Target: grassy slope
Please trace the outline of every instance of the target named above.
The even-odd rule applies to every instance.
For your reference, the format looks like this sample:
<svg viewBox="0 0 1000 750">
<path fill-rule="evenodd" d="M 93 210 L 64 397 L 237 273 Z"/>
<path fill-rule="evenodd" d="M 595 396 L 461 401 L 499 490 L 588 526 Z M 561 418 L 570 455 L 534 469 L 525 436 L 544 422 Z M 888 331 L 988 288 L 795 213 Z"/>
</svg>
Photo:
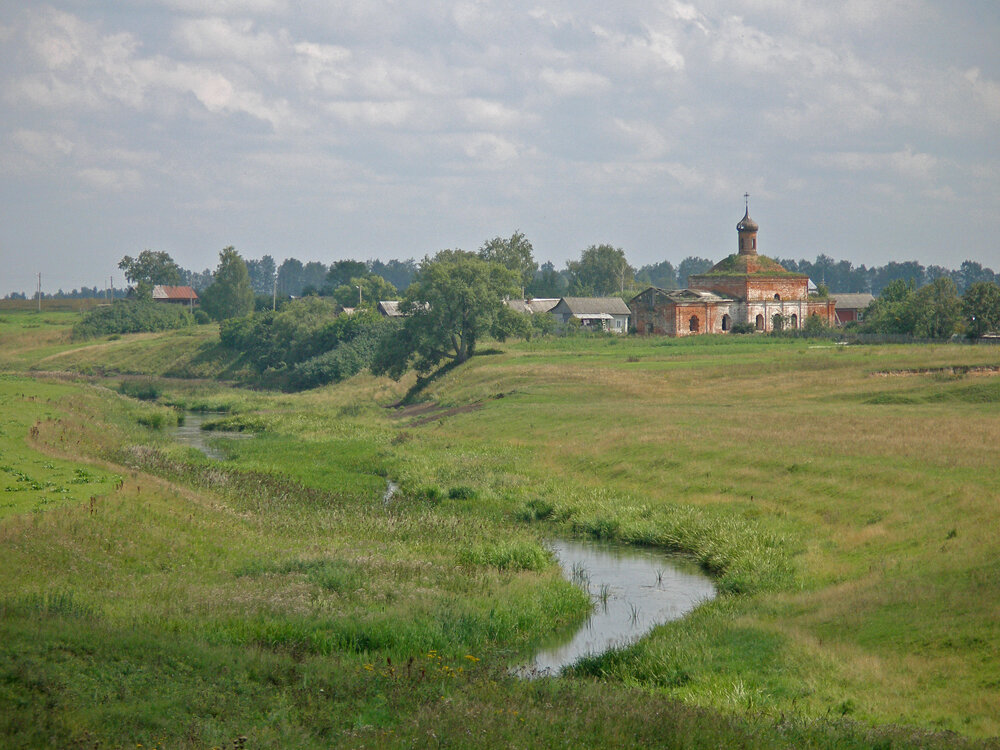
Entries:
<svg viewBox="0 0 1000 750">
<path fill-rule="evenodd" d="M 492 489 L 516 486 L 519 495 L 537 493 L 557 508 L 571 509 L 566 527 L 595 531 L 611 520 L 616 537 L 652 542 L 680 504 L 751 523 L 750 535 L 778 534 L 794 557 L 795 576 L 751 588 L 751 595 L 718 602 L 688 622 L 671 625 L 627 653 L 593 666 L 592 670 L 651 685 L 660 685 L 662 672 L 684 674 L 669 690 L 701 702 L 737 706 L 808 706 L 811 714 L 845 710 L 870 720 L 931 724 L 990 736 L 1000 731 L 995 707 L 1000 678 L 1000 584 L 994 575 L 1000 559 L 995 543 L 1000 475 L 994 452 L 1000 436 L 1000 377 L 876 377 L 877 370 L 997 363 L 997 349 L 964 347 L 812 348 L 802 343 L 719 345 L 670 342 L 609 342 L 579 348 L 563 344 L 523 345 L 513 356 L 481 361 L 435 387 L 438 399 L 457 402 L 509 393 L 480 412 L 455 417 L 419 432 L 420 449 L 447 473 L 482 451 L 515 450 L 523 457 Z M 752 546 L 746 537 L 733 539 L 736 546 Z M 893 396 L 912 403 L 884 405 Z"/>
<path fill-rule="evenodd" d="M 674 731 L 704 746 L 866 745 L 875 740 L 840 724 L 733 725 L 627 690 L 627 684 L 744 714 L 833 715 L 950 728 L 974 735 L 996 735 L 997 647 L 996 469 L 990 465 L 1000 379 L 871 376 L 875 370 L 995 362 L 994 350 L 952 347 L 813 349 L 803 342 L 695 342 L 581 340 L 517 345 L 506 355 L 480 358 L 432 386 L 430 395 L 445 405 L 482 407 L 420 423 L 365 404 L 391 402 L 399 390 L 370 379 L 296 396 L 249 394 L 188 383 L 168 385 L 168 400 L 227 407 L 267 427 L 261 438 L 232 444 L 234 463 L 261 485 L 226 490 L 190 451 L 120 452 L 118 444 L 157 443 L 156 435 L 133 427 L 138 407 L 88 390 L 58 407 L 81 416 L 43 424 L 37 447 L 63 455 L 87 448 L 181 480 L 188 490 L 135 473 L 92 514 L 83 509 L 9 518 L 0 528 L 4 539 L 0 599 L 6 636 L 24 651 L 5 651 L 6 674 L 32 672 L 0 696 L 23 707 L 7 723 L 40 721 L 45 736 L 157 739 L 156 727 L 175 744 L 222 741 L 248 726 L 260 745 L 308 745 L 358 727 L 349 744 L 426 742 L 430 716 L 458 744 L 473 715 L 484 740 L 529 742 L 519 719 L 531 717 L 550 740 L 565 733 L 582 743 L 649 742 L 631 713 L 649 711 L 660 742 Z M 496 675 L 504 650 L 573 617 L 580 603 L 547 570 L 538 572 L 454 567 L 511 537 L 523 553 L 554 528 L 689 548 L 735 592 L 630 649 L 580 669 L 621 678 L 599 687 L 572 680 L 562 687 L 524 686 Z M 144 352 L 176 351 L 192 337 L 170 334 L 112 342 L 120 362 L 142 362 Z M 387 656 L 397 663 L 429 645 L 441 649 L 432 682 L 377 663 Z M 334 494 L 306 508 L 267 480 L 276 474 Z M 380 509 L 382 473 L 403 481 L 398 515 Z M 462 665 L 466 648 L 483 657 L 453 691 L 443 664 Z M 105 365 L 106 350 L 63 355 L 75 370 Z M 424 499 L 458 485 L 478 488 L 476 501 Z M 497 623 L 496 600 L 523 619 Z M 23 351 L 20 365 L 52 369 Z M 63 643 L 58 659 L 46 643 Z M 165 354 L 155 367 L 174 367 Z"/>
</svg>

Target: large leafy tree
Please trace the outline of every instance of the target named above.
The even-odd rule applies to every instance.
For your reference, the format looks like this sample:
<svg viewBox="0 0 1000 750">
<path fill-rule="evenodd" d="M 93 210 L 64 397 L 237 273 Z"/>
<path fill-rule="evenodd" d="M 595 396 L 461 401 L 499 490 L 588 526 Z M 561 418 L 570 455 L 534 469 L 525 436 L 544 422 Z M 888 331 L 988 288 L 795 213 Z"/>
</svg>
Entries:
<svg viewBox="0 0 1000 750">
<path fill-rule="evenodd" d="M 264 255 L 260 260 L 245 260 L 250 278 L 251 285 L 255 293 L 270 295 L 274 288 L 274 283 L 276 276 L 277 269 L 273 257 L 269 255 Z"/>
<path fill-rule="evenodd" d="M 331 264 L 325 279 L 325 287 L 329 290 L 335 290 L 341 286 L 350 284 L 352 278 L 368 276 L 369 271 L 365 262 L 355 260 L 346 259 L 336 261 Z"/>
<path fill-rule="evenodd" d="M 518 274 L 521 280 L 521 287 L 526 288 L 531 284 L 538 266 L 533 256 L 533 246 L 523 233 L 515 231 L 510 238 L 495 237 L 484 244 L 477 253 L 484 260 L 497 263 Z"/>
<path fill-rule="evenodd" d="M 930 338 L 946 338 L 958 332 L 962 317 L 962 303 L 953 280 L 947 277 L 940 277 L 915 292 L 909 303 L 912 311 L 911 316 L 914 323 L 913 332 L 916 336 Z"/>
<path fill-rule="evenodd" d="M 568 285 L 566 279 L 560 271 L 556 270 L 554 264 L 550 261 L 545 261 L 535 275 L 532 282 L 528 287 L 527 293 L 534 298 L 557 298 L 562 296 L 564 290 Z"/>
<path fill-rule="evenodd" d="M 445 360 L 461 364 L 474 354 L 478 340 L 493 331 L 501 317 L 505 298 L 520 292 L 520 277 L 514 272 L 496 263 L 485 261 L 476 254 L 457 250 L 445 250 L 422 262 L 414 281 L 407 290 L 400 308 L 407 317 L 398 335 L 384 341 L 372 366 L 373 372 L 398 378 L 412 366 L 421 376 L 429 373 Z"/>
<path fill-rule="evenodd" d="M 640 286 L 652 286 L 663 289 L 673 289 L 677 288 L 677 273 L 675 268 L 670 262 L 665 260 L 659 263 L 643 266 L 636 272 L 635 279 Z"/>
<path fill-rule="evenodd" d="M 125 255 L 117 266 L 124 271 L 125 277 L 135 288 L 136 296 L 142 299 L 150 299 L 154 285 L 176 285 L 180 283 L 181 275 L 180 269 L 167 252 L 155 251 L 145 249 L 135 258 Z"/>
<path fill-rule="evenodd" d="M 332 291 L 332 298 L 343 307 L 356 307 L 360 305 L 373 308 L 379 300 L 395 300 L 398 296 L 397 288 L 377 274 L 365 274 L 365 275 L 349 279 L 347 283 L 342 284 Z"/>
<path fill-rule="evenodd" d="M 254 296 L 246 264 L 234 247 L 230 246 L 223 249 L 219 255 L 219 264 L 215 272 L 213 283 L 203 292 L 201 304 L 203 309 L 216 320 L 220 320 L 247 315 L 253 310 Z"/>
<path fill-rule="evenodd" d="M 912 299 L 914 295 L 914 284 L 912 280 L 895 279 L 888 284 L 876 300 L 870 304 L 865 313 L 863 328 L 866 332 L 885 334 L 912 334 L 914 328 Z"/>
<path fill-rule="evenodd" d="M 410 284 L 418 269 L 417 262 L 413 259 L 400 260 L 392 259 L 384 263 L 377 259 L 370 263 L 370 272 L 380 276 L 399 290 L 405 290 Z"/>
<path fill-rule="evenodd" d="M 977 338 L 992 331 L 1000 331 L 1000 287 L 995 282 L 987 281 L 980 281 L 970 285 L 963 296 L 963 312 L 967 334 L 971 337 Z"/>
<path fill-rule="evenodd" d="M 570 293 L 585 295 L 604 296 L 621 293 L 632 285 L 635 269 L 628 264 L 623 250 L 606 244 L 587 247 L 583 252 L 579 261 L 571 261 L 567 263 L 567 269 L 570 276 Z"/>
<path fill-rule="evenodd" d="M 277 281 L 278 291 L 284 295 L 299 296 L 304 285 L 303 275 L 305 270 L 302 262 L 295 258 L 286 258 L 279 267 L 277 273 Z"/>
<path fill-rule="evenodd" d="M 678 267 L 678 283 L 681 288 L 687 288 L 689 283 L 688 279 L 692 275 L 703 273 L 711 269 L 714 265 L 711 260 L 694 256 L 688 256 L 682 260 Z"/>
</svg>

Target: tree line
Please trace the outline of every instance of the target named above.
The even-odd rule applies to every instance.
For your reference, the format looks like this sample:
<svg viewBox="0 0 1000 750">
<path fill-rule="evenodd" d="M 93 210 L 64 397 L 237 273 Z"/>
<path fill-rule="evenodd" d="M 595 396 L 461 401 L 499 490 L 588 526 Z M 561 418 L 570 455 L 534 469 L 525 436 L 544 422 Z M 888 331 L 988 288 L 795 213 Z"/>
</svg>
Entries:
<svg viewBox="0 0 1000 750">
<path fill-rule="evenodd" d="M 919 288 L 913 280 L 896 279 L 890 282 L 864 313 L 864 320 L 857 326 L 861 332 L 888 335 L 898 335 L 942 339 L 962 334 L 970 338 L 979 338 L 987 334 L 1000 332 L 1000 286 L 993 280 L 971 282 L 960 295 L 956 283 L 948 276 L 940 276 Z"/>
<path fill-rule="evenodd" d="M 509 238 L 492 238 L 477 251 L 443 250 L 417 263 L 403 293 L 361 261 L 343 260 L 324 268 L 324 294 L 311 294 L 276 305 L 275 277 L 271 277 L 272 296 L 256 294 L 250 264 L 232 247 L 223 248 L 209 285 L 200 291 L 201 305 L 194 317 L 202 321 L 219 320 L 221 345 L 239 353 L 251 381 L 273 387 L 306 388 L 340 380 L 364 369 L 398 378 L 411 369 L 424 379 L 443 367 L 468 361 L 483 339 L 526 338 L 549 329 L 552 316 L 520 314 L 503 303 L 526 292 L 546 270 L 535 264 L 531 244 L 517 231 Z M 940 276 L 920 287 L 914 280 L 893 279 L 866 312 L 862 331 L 942 338 L 962 332 L 975 337 L 1000 329 L 1000 288 L 995 281 L 974 281 L 961 296 L 951 276 Z M 135 258 L 126 255 L 119 264 L 130 282 L 134 299 L 90 312 L 81 320 L 79 335 L 137 331 L 145 324 L 157 329 L 191 324 L 187 312 L 169 320 L 153 311 L 152 290 L 156 284 L 177 284 L 183 272 L 166 253 L 146 251 Z M 637 282 L 665 284 L 671 280 L 669 263 L 636 270 L 629 266 L 621 249 L 605 245 L 586 249 L 579 260 L 567 263 L 571 289 L 600 294 L 632 294 Z M 399 296 L 402 318 L 386 319 L 375 311 L 378 300 Z M 689 264 L 685 270 L 694 274 L 699 264 Z M 341 315 L 345 308 L 353 308 L 353 315 Z"/>
<path fill-rule="evenodd" d="M 482 257 L 501 262 L 519 274 L 518 294 L 539 298 L 570 296 L 629 296 L 649 286 L 670 289 L 687 287 L 689 276 L 705 272 L 713 266 L 712 260 L 695 256 L 686 257 L 676 265 L 666 260 L 636 268 L 628 262 L 624 249 L 608 244 L 591 245 L 560 269 L 550 261 L 537 264 L 531 242 L 519 231 L 507 238 L 496 237 L 485 242 L 477 253 Z M 419 264 L 414 258 L 364 261 L 348 259 L 326 263 L 287 258 L 279 265 L 270 254 L 257 259 L 244 258 L 252 292 L 260 297 L 277 296 L 283 299 L 312 295 L 330 297 L 346 307 L 358 298 L 359 285 L 362 301 L 374 295 L 387 300 L 407 289 L 417 274 Z M 1000 275 L 976 261 L 966 260 L 955 270 L 938 265 L 925 266 L 916 261 L 890 262 L 881 266 L 856 265 L 821 254 L 814 260 L 776 259 L 788 270 L 808 275 L 815 282 L 835 292 L 869 292 L 877 296 L 893 281 L 913 282 L 917 289 L 939 278 L 951 278 L 960 294 L 977 282 L 1000 282 Z M 194 271 L 178 267 L 166 253 L 143 250 L 137 258 L 125 257 L 120 265 L 130 283 L 136 284 L 135 279 L 161 278 L 154 283 L 192 286 L 199 294 L 215 283 L 214 270 Z M 106 290 L 83 287 L 71 291 L 43 294 L 47 298 L 104 297 Z M 7 297 L 23 299 L 33 295 L 13 293 Z M 124 290 L 115 290 L 117 298 Z"/>
</svg>

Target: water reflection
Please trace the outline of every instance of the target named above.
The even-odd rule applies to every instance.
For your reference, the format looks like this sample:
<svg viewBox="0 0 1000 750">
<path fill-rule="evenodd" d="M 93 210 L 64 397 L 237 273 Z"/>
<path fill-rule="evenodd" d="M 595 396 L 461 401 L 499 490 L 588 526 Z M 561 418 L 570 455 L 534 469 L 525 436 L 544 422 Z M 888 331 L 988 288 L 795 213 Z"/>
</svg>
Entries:
<svg viewBox="0 0 1000 750">
<path fill-rule="evenodd" d="M 595 603 L 591 615 L 575 634 L 540 650 L 531 662 L 518 670 L 522 674 L 542 674 L 553 673 L 587 655 L 593 655 L 634 642 L 659 624 L 682 617 L 699 604 L 716 596 L 710 579 L 693 568 L 663 554 L 650 550 L 575 541 L 558 540 L 550 544 L 565 576 L 588 592 Z"/>
<path fill-rule="evenodd" d="M 204 412 L 186 412 L 183 424 L 176 427 L 173 433 L 173 438 L 176 442 L 196 448 L 209 458 L 216 460 L 222 460 L 226 458 L 225 453 L 211 445 L 210 441 L 218 438 L 233 439 L 244 439 L 252 437 L 253 434 L 227 431 L 208 431 L 200 429 L 205 422 L 220 417 L 222 413 Z"/>
</svg>

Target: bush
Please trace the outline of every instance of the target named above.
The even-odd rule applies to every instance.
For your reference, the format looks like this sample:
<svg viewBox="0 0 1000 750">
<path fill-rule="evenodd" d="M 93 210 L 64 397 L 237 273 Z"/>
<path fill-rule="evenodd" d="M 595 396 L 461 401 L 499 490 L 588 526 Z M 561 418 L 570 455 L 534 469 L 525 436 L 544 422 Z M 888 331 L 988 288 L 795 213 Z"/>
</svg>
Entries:
<svg viewBox="0 0 1000 750">
<path fill-rule="evenodd" d="M 122 394 L 137 399 L 150 401 L 155 400 L 160 397 L 161 391 L 159 386 L 151 380 L 146 379 L 121 380 L 118 390 Z"/>
<path fill-rule="evenodd" d="M 113 334 L 148 332 L 155 332 L 183 328 L 193 324 L 194 319 L 190 312 L 182 307 L 148 301 L 138 301 L 122 300 L 87 312 L 73 327 L 72 336 L 76 340 L 92 338 Z"/>
<path fill-rule="evenodd" d="M 251 379 L 271 385 L 299 389 L 314 388 L 348 378 L 369 367 L 379 343 L 388 331 L 395 331 L 397 324 L 372 311 L 362 310 L 350 315 L 337 315 L 337 306 L 330 301 L 315 297 L 291 302 L 278 312 L 267 311 L 224 321 L 220 326 L 220 339 L 223 346 L 242 353 L 246 362 L 255 373 Z"/>
<path fill-rule="evenodd" d="M 750 323 L 734 323 L 730 329 L 732 334 L 749 334 L 754 333 L 756 329 L 754 324 Z"/>
<path fill-rule="evenodd" d="M 201 325 L 211 322 L 211 317 L 203 310 L 199 309 L 194 311 L 193 315 L 195 323 Z"/>
</svg>

